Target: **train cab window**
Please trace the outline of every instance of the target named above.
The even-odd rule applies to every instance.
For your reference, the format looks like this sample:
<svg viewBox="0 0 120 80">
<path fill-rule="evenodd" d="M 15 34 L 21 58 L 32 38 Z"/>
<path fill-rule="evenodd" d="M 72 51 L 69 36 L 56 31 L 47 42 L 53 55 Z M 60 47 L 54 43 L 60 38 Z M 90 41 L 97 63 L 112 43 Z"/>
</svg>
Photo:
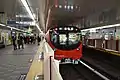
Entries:
<svg viewBox="0 0 120 80">
<path fill-rule="evenodd" d="M 69 37 L 68 44 L 71 45 L 76 44 L 80 41 L 80 37 L 79 33 L 69 33 Z"/>
<path fill-rule="evenodd" d="M 67 40 L 67 36 L 64 34 L 60 34 L 59 37 L 59 41 L 60 45 L 66 45 Z"/>
<path fill-rule="evenodd" d="M 80 45 L 81 36 L 80 32 L 81 33 L 79 29 L 75 27 L 70 28 L 72 27 L 70 27 L 66 28 L 68 27 L 63 28 L 65 27 L 59 27 L 61 28 L 57 29 L 56 28 L 51 30 L 51 34 L 50 38 L 51 36 L 51 41 L 54 46 L 59 49 L 68 50 L 74 49 Z"/>
</svg>

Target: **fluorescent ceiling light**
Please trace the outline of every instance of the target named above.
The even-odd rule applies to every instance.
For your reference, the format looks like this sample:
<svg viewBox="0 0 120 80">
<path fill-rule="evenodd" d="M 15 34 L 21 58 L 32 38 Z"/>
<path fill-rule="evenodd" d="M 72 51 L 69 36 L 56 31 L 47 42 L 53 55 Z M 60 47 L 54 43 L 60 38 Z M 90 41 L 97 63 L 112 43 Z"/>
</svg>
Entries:
<svg viewBox="0 0 120 80">
<path fill-rule="evenodd" d="M 24 32 L 25 31 L 14 27 L 8 26 L 7 26 L 4 24 L 0 24 L 0 26 L 6 26 L 8 28 L 13 29 Z"/>
<path fill-rule="evenodd" d="M 27 25 L 31 25 L 35 26 L 37 24 L 33 21 L 28 21 L 30 22 L 26 21 L 27 22 L 22 21 L 18 22 L 18 21 L 15 23 L 20 24 Z"/>
<path fill-rule="evenodd" d="M 8 28 L 12 28 L 13 30 L 13 28 L 9 26 L 5 26 Z"/>
<path fill-rule="evenodd" d="M 36 23 L 35 19 L 26 1 L 27 0 L 21 0 L 22 3 L 26 9 L 30 16 L 33 20 L 35 23 Z M 38 24 L 37 23 L 36 26 L 40 32 L 42 32 L 41 29 L 40 29 Z"/>
<path fill-rule="evenodd" d="M 21 0 L 21 1 L 29 14 L 32 19 L 35 20 L 31 11 L 26 1 L 27 0 Z"/>
<path fill-rule="evenodd" d="M 5 26 L 7 25 L 1 24 L 0 23 L 1 26 Z"/>
<path fill-rule="evenodd" d="M 107 28 L 116 27 L 120 26 L 120 24 L 115 24 L 111 25 L 108 25 L 99 27 L 86 29 L 80 31 L 86 31 L 91 30 L 102 29 Z"/>
<path fill-rule="evenodd" d="M 41 33 L 43 33 L 40 28 L 38 24 L 36 24 L 36 26 Z"/>
<path fill-rule="evenodd" d="M 30 17 L 27 15 L 16 15 L 16 17 Z"/>
</svg>

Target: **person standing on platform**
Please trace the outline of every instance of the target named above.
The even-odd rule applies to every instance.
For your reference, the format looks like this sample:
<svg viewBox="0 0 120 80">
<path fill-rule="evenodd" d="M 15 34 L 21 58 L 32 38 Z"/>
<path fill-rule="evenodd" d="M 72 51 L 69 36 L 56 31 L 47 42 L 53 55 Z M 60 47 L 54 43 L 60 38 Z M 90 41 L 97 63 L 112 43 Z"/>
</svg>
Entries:
<svg viewBox="0 0 120 80">
<path fill-rule="evenodd" d="M 35 45 L 36 41 L 36 33 L 34 36 L 34 42 L 33 42 Z"/>
<path fill-rule="evenodd" d="M 39 36 L 37 37 L 38 45 L 40 45 L 41 38 Z"/>
<path fill-rule="evenodd" d="M 33 44 L 35 44 L 36 38 L 35 40 L 35 36 L 33 36 Z"/>
<path fill-rule="evenodd" d="M 26 36 L 24 36 L 24 42 L 26 45 L 27 41 Z"/>
<path fill-rule="evenodd" d="M 29 36 L 26 37 L 27 44 L 29 44 L 30 38 L 29 40 Z"/>
<path fill-rule="evenodd" d="M 18 46 L 19 50 L 22 45 L 22 49 L 24 49 L 23 41 L 23 37 L 19 35 L 18 38 Z"/>
<path fill-rule="evenodd" d="M 16 37 L 14 36 L 12 36 L 12 38 L 14 50 L 17 50 L 17 46 Z"/>
</svg>

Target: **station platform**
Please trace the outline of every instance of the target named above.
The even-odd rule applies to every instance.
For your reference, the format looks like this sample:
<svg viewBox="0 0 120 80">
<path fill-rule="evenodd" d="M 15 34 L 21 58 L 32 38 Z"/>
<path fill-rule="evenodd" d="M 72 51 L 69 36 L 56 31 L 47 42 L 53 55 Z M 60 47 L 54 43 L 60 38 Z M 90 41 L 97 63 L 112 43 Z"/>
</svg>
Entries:
<svg viewBox="0 0 120 80">
<path fill-rule="evenodd" d="M 43 51 L 43 42 L 41 42 L 39 48 L 38 46 L 38 50 L 36 54 L 37 55 L 35 55 L 30 68 L 26 78 L 25 80 L 44 80 L 44 64 Z"/>
<path fill-rule="evenodd" d="M 34 56 L 37 52 L 38 50 L 38 46 L 35 44 L 27 44 L 29 45 L 25 45 L 24 49 L 13 50 L 13 46 L 8 46 L 2 49 L 0 49 L 0 80 L 18 80 L 21 74 L 27 74 L 31 65 L 31 64 L 30 60 L 34 58 Z"/>
</svg>

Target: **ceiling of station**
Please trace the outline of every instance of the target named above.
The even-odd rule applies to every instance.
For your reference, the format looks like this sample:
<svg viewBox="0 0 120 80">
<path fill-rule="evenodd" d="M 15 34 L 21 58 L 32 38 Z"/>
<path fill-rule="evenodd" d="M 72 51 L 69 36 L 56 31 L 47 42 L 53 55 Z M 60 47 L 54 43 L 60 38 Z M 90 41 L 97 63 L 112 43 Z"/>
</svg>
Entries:
<svg viewBox="0 0 120 80">
<path fill-rule="evenodd" d="M 71 24 L 77 21 L 78 19 L 79 21 L 82 17 L 87 16 L 94 13 L 102 11 L 108 9 L 116 7 L 119 5 L 120 1 L 118 0 L 63 0 L 63 3 L 66 1 L 67 1 L 67 3 L 69 3 L 69 1 L 70 1 L 74 4 L 72 4 L 74 7 L 74 9 L 72 10 L 66 10 L 65 7 L 66 4 L 62 4 L 62 3 L 60 4 L 58 2 L 58 6 L 56 9 L 55 7 L 50 10 L 52 10 L 51 12 L 51 16 L 50 16 L 52 21 L 51 21 L 50 25 L 61 24 Z M 75 7 L 77 6 L 81 9 L 76 9 Z M 59 8 L 60 5 L 63 7 Z M 52 4 L 55 5 L 55 3 Z M 67 4 L 68 7 L 69 4 L 68 4 Z M 61 0 L 57 0 L 59 1 Z M 62 0 L 60 1 L 62 2 Z"/>
<path fill-rule="evenodd" d="M 9 16 L 13 16 L 14 14 L 15 7 L 16 1 L 17 0 L 0 0 L 0 12 L 8 13 L 6 14 Z"/>
<path fill-rule="evenodd" d="M 7 21 L 11 20 L 15 21 L 19 21 L 17 22 L 22 21 L 29 21 L 27 22 L 31 21 L 32 21 L 32 20 L 29 15 L 25 8 L 20 0 L 0 0 L 0 14 L 5 14 L 7 18 L 6 22 Z M 34 17 L 36 18 L 40 13 L 40 9 L 41 1 L 43 0 L 26 0 L 28 4 L 33 15 L 36 15 Z M 27 17 L 20 17 L 20 15 L 25 16 Z"/>
<path fill-rule="evenodd" d="M 5 12 L 3 13 L 7 14 L 7 16 L 11 18 L 11 19 L 15 17 L 17 16 L 15 15 L 28 15 L 28 17 L 29 17 L 28 13 L 25 8 L 22 4 L 20 0 L 0 0 L 0 12 Z M 37 10 L 39 10 L 40 6 L 40 1 L 42 0 L 25 0 L 27 1 L 30 8 L 32 12 L 32 14 L 38 15 L 37 14 Z"/>
<path fill-rule="evenodd" d="M 45 12 L 45 5 L 46 7 L 45 3 L 47 3 L 44 1 L 49 1 L 50 6 L 48 7 L 51 8 L 51 13 L 50 17 L 51 17 L 50 25 L 59 24 L 71 24 L 85 16 L 87 16 L 96 12 L 102 11 L 106 9 L 113 8 L 119 5 L 120 1 L 120 0 L 25 0 L 27 1 L 32 12 L 32 14 L 34 14 L 40 17 L 39 18 L 40 26 L 43 28 L 41 29 L 45 29 L 45 21 L 46 23 L 45 15 L 46 17 Z M 8 19 L 16 19 L 16 15 L 28 15 L 28 13 L 25 8 L 20 2 L 20 0 L 0 0 L 0 12 L 5 12 L 3 13 L 7 14 Z M 68 10 L 64 8 L 66 4 L 63 2 L 67 2 L 68 3 L 67 7 L 69 5 L 73 5 L 74 9 L 72 10 Z M 60 1 L 60 5 L 59 3 L 58 6 L 61 5 L 62 5 L 62 8 L 55 8 L 55 1 Z M 28 21 L 30 21 L 29 15 L 28 17 Z M 76 7 L 77 5 L 77 9 Z"/>
</svg>

